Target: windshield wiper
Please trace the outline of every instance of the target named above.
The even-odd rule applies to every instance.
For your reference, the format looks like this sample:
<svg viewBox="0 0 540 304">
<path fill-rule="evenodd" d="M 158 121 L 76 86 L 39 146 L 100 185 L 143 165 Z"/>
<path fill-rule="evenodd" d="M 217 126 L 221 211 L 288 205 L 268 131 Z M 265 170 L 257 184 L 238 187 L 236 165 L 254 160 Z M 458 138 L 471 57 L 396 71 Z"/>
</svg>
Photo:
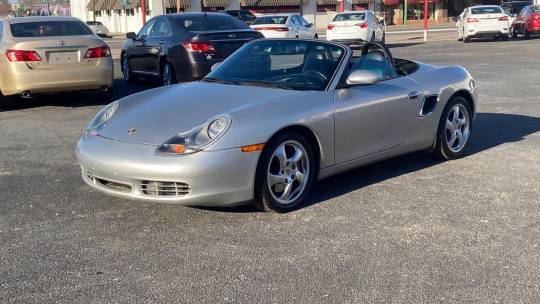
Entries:
<svg viewBox="0 0 540 304">
<path fill-rule="evenodd" d="M 206 77 L 202 79 L 202 81 L 209 82 L 225 84 L 230 85 L 238 85 L 238 83 L 233 81 L 225 80 L 217 78 L 210 77 Z"/>
<path fill-rule="evenodd" d="M 248 81 L 240 81 L 236 84 L 241 85 L 251 85 L 263 87 L 267 87 L 284 89 L 291 90 L 297 90 L 300 88 L 296 87 L 277 83 L 261 81 L 250 80 Z"/>
</svg>

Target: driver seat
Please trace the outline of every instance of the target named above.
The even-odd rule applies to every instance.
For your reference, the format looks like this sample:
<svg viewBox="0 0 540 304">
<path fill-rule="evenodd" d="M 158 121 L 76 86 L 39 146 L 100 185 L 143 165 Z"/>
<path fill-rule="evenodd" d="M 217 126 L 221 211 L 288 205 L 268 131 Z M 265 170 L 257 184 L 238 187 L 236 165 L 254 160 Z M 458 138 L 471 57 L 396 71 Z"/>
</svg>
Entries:
<svg viewBox="0 0 540 304">
<path fill-rule="evenodd" d="M 309 52 L 306 56 L 303 67 L 303 73 L 310 72 L 317 72 L 322 74 L 327 77 L 331 72 L 333 68 L 332 60 L 326 50 L 315 49 Z"/>
</svg>

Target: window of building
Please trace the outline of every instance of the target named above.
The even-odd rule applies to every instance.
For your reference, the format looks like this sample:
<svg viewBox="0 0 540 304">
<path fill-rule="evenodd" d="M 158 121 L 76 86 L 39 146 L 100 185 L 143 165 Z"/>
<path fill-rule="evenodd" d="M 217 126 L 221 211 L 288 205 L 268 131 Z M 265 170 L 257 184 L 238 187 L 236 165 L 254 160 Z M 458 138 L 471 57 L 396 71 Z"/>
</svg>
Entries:
<svg viewBox="0 0 540 304">
<path fill-rule="evenodd" d="M 94 11 L 94 16 L 97 17 L 101 17 L 102 15 L 101 16 L 101 11 Z"/>
</svg>

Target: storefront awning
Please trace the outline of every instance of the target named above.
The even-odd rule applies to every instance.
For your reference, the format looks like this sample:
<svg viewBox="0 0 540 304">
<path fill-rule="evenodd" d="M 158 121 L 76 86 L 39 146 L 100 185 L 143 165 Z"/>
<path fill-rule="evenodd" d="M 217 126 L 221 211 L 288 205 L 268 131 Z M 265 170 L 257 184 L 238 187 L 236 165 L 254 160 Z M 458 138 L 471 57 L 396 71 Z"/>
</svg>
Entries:
<svg viewBox="0 0 540 304">
<path fill-rule="evenodd" d="M 300 0 L 241 0 L 241 6 L 244 7 L 268 7 L 287 6 L 299 6 L 300 4 Z M 307 0 L 303 1 L 307 2 Z"/>
<path fill-rule="evenodd" d="M 384 5 L 398 5 L 404 2 L 404 0 L 384 0 Z M 407 3 L 410 4 L 422 4 L 426 1 L 422 0 L 408 0 Z M 441 1 L 439 0 L 428 0 L 430 4 L 431 3 L 438 3 Z"/>
<path fill-rule="evenodd" d="M 203 0 L 203 3 L 204 7 L 227 7 L 229 1 L 227 0 Z"/>
<path fill-rule="evenodd" d="M 165 3 L 166 8 L 176 8 L 176 4 L 177 4 L 176 0 L 166 0 Z M 189 8 L 190 6 L 190 0 L 179 0 L 180 8 Z"/>
<path fill-rule="evenodd" d="M 99 11 L 103 10 L 103 6 L 104 0 L 90 0 L 87 6 L 87 10 L 90 11 Z"/>
</svg>

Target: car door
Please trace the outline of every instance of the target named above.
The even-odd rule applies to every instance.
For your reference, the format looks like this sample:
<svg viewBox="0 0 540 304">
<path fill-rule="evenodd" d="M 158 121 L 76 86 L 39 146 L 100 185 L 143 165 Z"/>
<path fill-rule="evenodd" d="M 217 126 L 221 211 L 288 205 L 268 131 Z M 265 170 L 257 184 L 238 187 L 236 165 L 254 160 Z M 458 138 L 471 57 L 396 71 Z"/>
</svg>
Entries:
<svg viewBox="0 0 540 304">
<path fill-rule="evenodd" d="M 151 28 L 144 50 L 145 52 L 145 56 L 144 63 L 145 67 L 144 69 L 146 73 L 151 74 L 159 75 L 160 71 L 160 57 L 166 44 L 168 39 L 172 33 L 170 26 L 168 22 L 165 18 L 161 17 L 155 20 L 155 24 Z"/>
<path fill-rule="evenodd" d="M 303 38 L 303 33 L 301 29 L 301 23 L 297 15 L 293 15 L 291 20 L 291 24 L 293 35 L 293 37 Z"/>
<path fill-rule="evenodd" d="M 398 147 L 412 130 L 419 119 L 419 112 L 422 97 L 418 83 L 407 76 L 398 76 L 393 70 L 386 74 L 379 83 L 371 85 L 346 86 L 336 90 L 334 99 L 335 119 L 335 160 L 337 164 L 368 156 Z M 354 64 L 351 72 L 357 69 Z"/>
<path fill-rule="evenodd" d="M 146 67 L 146 43 L 152 27 L 156 19 L 152 19 L 147 23 L 143 27 L 139 32 L 136 37 L 126 50 L 126 54 L 127 54 L 132 72 L 139 73 L 145 73 Z"/>
<path fill-rule="evenodd" d="M 370 21 L 369 21 L 372 27 L 375 34 L 376 41 L 382 41 L 383 32 L 383 28 L 382 28 L 372 12 L 369 12 L 369 17 Z"/>
<path fill-rule="evenodd" d="M 313 28 L 311 24 L 301 16 L 300 16 L 298 17 L 301 23 L 303 32 L 303 38 L 305 38 L 309 39 L 314 38 L 315 33 Z"/>
</svg>

